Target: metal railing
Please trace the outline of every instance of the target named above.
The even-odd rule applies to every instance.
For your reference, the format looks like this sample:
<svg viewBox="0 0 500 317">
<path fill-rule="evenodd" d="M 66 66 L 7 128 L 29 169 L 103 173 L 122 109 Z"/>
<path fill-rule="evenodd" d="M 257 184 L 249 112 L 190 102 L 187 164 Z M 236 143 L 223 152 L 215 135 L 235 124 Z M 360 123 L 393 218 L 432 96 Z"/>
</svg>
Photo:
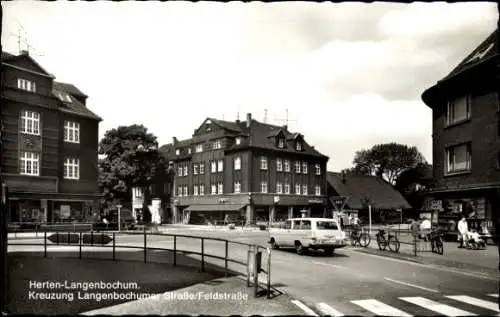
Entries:
<svg viewBox="0 0 500 317">
<path fill-rule="evenodd" d="M 190 254 L 201 256 L 200 266 L 201 272 L 205 272 L 206 266 L 205 258 L 212 258 L 224 261 L 224 276 L 228 278 L 229 270 L 229 263 L 234 263 L 247 267 L 247 281 L 250 281 L 250 275 L 255 276 L 254 285 L 254 296 L 258 295 L 259 282 L 258 281 L 258 274 L 263 273 L 267 275 L 267 298 L 271 298 L 271 250 L 267 247 L 255 244 L 251 244 L 219 238 L 206 237 L 186 235 L 155 232 L 147 232 L 145 226 L 143 232 L 85 232 L 54 232 L 56 238 L 56 242 L 48 243 L 49 238 L 47 231 L 43 232 L 43 236 L 33 238 L 35 239 L 43 239 L 42 243 L 28 243 L 7 241 L 9 246 L 43 246 L 43 251 L 44 257 L 47 257 L 48 247 L 64 245 L 78 247 L 78 258 L 82 260 L 83 248 L 88 247 L 94 247 L 111 248 L 113 261 L 117 261 L 116 252 L 117 248 L 122 249 L 136 249 L 143 250 L 143 260 L 146 264 L 148 251 L 155 250 L 172 252 L 173 258 L 173 265 L 177 267 L 177 254 Z M 259 269 L 256 274 L 251 274 L 248 269 L 251 265 L 249 256 L 245 262 L 229 256 L 229 244 L 244 246 L 248 247 L 248 252 L 261 252 L 260 250 L 267 250 L 267 269 L 262 269 L 259 264 Z M 164 248 L 148 246 L 148 237 L 153 236 L 171 237 L 173 240 L 173 248 Z M 200 239 L 200 251 L 185 250 L 179 249 L 177 245 L 179 238 Z M 143 235 L 143 245 L 119 245 L 116 243 L 117 235 L 127 236 L 138 235 Z M 218 241 L 224 243 L 224 256 L 220 256 L 213 254 L 207 254 L 205 247 L 205 241 Z M 105 236 L 107 236 L 112 239 L 104 244 Z M 88 241 L 85 243 L 86 237 Z"/>
</svg>

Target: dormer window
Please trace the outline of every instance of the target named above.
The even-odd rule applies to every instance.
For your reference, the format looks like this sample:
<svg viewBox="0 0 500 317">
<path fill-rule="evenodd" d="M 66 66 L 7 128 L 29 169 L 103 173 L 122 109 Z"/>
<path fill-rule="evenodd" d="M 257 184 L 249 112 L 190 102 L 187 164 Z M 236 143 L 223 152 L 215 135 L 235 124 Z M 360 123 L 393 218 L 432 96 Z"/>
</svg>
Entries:
<svg viewBox="0 0 500 317">
<path fill-rule="evenodd" d="M 213 143 L 213 149 L 221 149 L 222 147 L 222 142 L 219 138 L 219 140 L 215 140 Z"/>
<path fill-rule="evenodd" d="M 190 148 L 188 148 L 188 154 L 191 154 L 192 153 L 192 149 Z"/>
<path fill-rule="evenodd" d="M 17 81 L 17 88 L 20 89 L 32 92 L 36 92 L 36 84 L 35 82 L 20 78 L 18 78 Z"/>
<path fill-rule="evenodd" d="M 284 143 L 285 143 L 283 138 L 279 138 L 278 141 L 278 148 L 284 148 Z"/>
<path fill-rule="evenodd" d="M 60 100 L 64 102 L 68 102 L 71 103 L 72 101 L 71 97 L 66 93 L 57 91 L 56 90 L 55 94 Z"/>
<path fill-rule="evenodd" d="M 196 152 L 198 153 L 203 151 L 203 144 L 198 144 L 197 146 L 196 144 L 195 152 Z"/>
<path fill-rule="evenodd" d="M 301 141 L 296 141 L 296 150 L 298 151 L 302 151 L 302 145 Z"/>
<path fill-rule="evenodd" d="M 178 157 L 180 154 L 180 149 L 176 149 L 175 152 Z"/>
<path fill-rule="evenodd" d="M 238 136 L 235 140 L 235 144 L 238 145 L 242 144 L 241 143 L 241 138 L 239 137 Z"/>
</svg>

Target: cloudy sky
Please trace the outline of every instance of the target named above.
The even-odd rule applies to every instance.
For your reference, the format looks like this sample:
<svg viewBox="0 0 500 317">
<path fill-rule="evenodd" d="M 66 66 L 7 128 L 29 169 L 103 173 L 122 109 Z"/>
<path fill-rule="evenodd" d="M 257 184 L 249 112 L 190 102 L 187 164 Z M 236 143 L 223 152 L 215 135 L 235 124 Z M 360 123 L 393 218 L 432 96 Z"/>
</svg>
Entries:
<svg viewBox="0 0 500 317">
<path fill-rule="evenodd" d="M 282 124 L 288 108 L 290 131 L 303 133 L 307 141 L 330 157 L 329 169 L 335 171 L 351 166 L 354 151 L 380 143 L 393 141 L 417 146 L 428 160 L 432 161 L 431 112 L 420 100 L 421 92 L 448 73 L 495 29 L 499 13 L 495 3 L 415 3 L 411 4 L 311 3 L 264 3 L 118 2 L 47 2 L 12 1 L 4 2 L 2 42 L 4 51 L 18 53 L 17 33 L 22 34 L 22 49 L 26 49 L 26 38 L 34 58 L 60 81 L 73 83 L 88 95 L 88 107 L 105 119 L 100 126 L 101 138 L 107 129 L 140 122 L 158 137 L 160 144 L 171 142 L 173 136 L 182 139 L 191 137 L 194 129 L 207 117 L 236 121 L 238 111 L 242 119 L 249 111 L 257 120 L 263 120 L 267 108 L 267 123 Z"/>
</svg>

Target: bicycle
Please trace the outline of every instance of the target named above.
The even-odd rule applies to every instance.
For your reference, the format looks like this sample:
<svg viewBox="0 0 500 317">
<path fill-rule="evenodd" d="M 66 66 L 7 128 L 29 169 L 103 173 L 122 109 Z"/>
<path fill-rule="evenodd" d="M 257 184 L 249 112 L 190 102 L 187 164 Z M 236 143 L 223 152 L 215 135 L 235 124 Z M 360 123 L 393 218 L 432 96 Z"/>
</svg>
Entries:
<svg viewBox="0 0 500 317">
<path fill-rule="evenodd" d="M 430 243 L 431 243 L 431 252 L 443 255 L 444 251 L 443 242 L 443 233 L 436 230 L 434 230 L 428 234 Z"/>
<path fill-rule="evenodd" d="M 357 228 L 351 231 L 350 235 L 351 245 L 355 247 L 357 243 L 358 244 L 362 247 L 366 247 L 370 244 L 371 240 L 369 233 L 364 230 L 364 228 L 359 229 Z"/>
<path fill-rule="evenodd" d="M 381 251 L 384 251 L 387 247 L 388 246 L 390 251 L 397 253 L 399 251 L 400 247 L 400 243 L 396 235 L 390 234 L 389 233 L 387 239 L 385 236 L 386 232 L 382 229 L 380 229 L 376 236 L 378 246 Z"/>
</svg>

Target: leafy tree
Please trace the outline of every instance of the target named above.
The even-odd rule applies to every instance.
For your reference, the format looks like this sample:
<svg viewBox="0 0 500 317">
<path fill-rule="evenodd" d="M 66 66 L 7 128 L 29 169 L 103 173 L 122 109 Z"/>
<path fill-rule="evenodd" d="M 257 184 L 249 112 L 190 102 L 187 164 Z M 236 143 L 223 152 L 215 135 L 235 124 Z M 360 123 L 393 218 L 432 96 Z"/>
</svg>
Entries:
<svg viewBox="0 0 500 317">
<path fill-rule="evenodd" d="M 99 153 L 105 157 L 99 160 L 99 185 L 104 195 L 103 202 L 106 207 L 119 203 L 128 204 L 131 202 L 131 188 L 134 186 L 149 187 L 151 183 L 151 178 L 155 174 L 156 168 L 162 159 L 158 151 L 158 145 L 156 136 L 147 132 L 147 128 L 142 125 L 131 125 L 129 126 L 122 126 L 107 131 L 104 137 L 99 144 Z"/>
<path fill-rule="evenodd" d="M 372 175 L 384 178 L 385 180 L 394 185 L 399 175 L 403 172 L 418 165 L 420 163 L 424 163 L 426 162 L 423 156 L 416 147 L 410 147 L 406 145 L 396 143 L 376 144 L 370 149 L 364 149 L 356 152 L 353 161 L 354 167 L 346 171 L 367 175 Z"/>
<path fill-rule="evenodd" d="M 397 179 L 395 184 L 395 188 L 404 195 L 407 200 L 414 208 L 419 209 L 421 208 L 424 201 L 424 196 L 419 193 L 419 189 L 414 186 L 418 185 L 426 187 L 432 186 L 431 181 L 432 183 L 432 165 L 424 163 L 419 163 L 414 167 L 407 170 L 401 173 Z"/>
</svg>

